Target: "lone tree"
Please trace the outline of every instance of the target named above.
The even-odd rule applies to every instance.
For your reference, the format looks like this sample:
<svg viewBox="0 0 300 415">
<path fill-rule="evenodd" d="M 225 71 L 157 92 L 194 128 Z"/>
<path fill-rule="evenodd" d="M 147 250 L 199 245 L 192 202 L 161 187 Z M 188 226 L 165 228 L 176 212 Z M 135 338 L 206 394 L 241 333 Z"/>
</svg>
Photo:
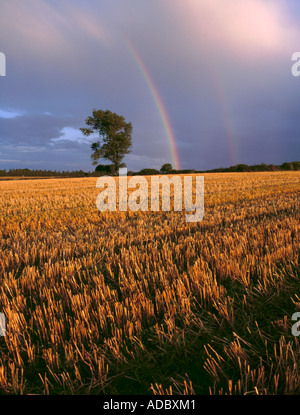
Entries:
<svg viewBox="0 0 300 415">
<path fill-rule="evenodd" d="M 85 121 L 88 128 L 79 128 L 84 135 L 88 136 L 95 132 L 98 132 L 101 140 L 92 143 L 91 148 L 93 151 L 91 157 L 93 161 L 92 165 L 96 165 L 98 160 L 101 159 L 110 160 L 112 163 L 112 173 L 116 174 L 121 166 L 125 168 L 126 164 L 121 162 L 125 155 L 131 152 L 132 144 L 132 123 L 127 123 L 124 117 L 110 111 L 96 110 L 94 108 L 92 116 L 87 117 Z"/>
</svg>

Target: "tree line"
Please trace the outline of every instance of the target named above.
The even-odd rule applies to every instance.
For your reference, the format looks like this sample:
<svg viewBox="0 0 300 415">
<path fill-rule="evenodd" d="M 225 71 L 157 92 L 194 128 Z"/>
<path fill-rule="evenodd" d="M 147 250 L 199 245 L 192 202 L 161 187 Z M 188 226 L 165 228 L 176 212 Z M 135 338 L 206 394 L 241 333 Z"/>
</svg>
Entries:
<svg viewBox="0 0 300 415">
<path fill-rule="evenodd" d="M 211 170 L 207 170 L 206 172 L 252 172 L 275 171 L 299 171 L 300 169 L 300 161 L 296 161 L 292 162 L 285 162 L 280 165 L 271 164 L 267 164 L 263 163 L 254 165 L 240 164 L 235 165 L 227 168 L 223 168 L 223 167 Z"/>
<path fill-rule="evenodd" d="M 300 161 L 294 162 L 286 162 L 280 165 L 268 164 L 263 163 L 256 165 L 239 164 L 225 168 L 220 168 L 209 170 L 201 170 L 189 169 L 179 170 L 173 169 L 171 164 L 168 163 L 164 165 L 159 169 L 149 168 L 145 168 L 138 171 L 128 171 L 128 176 L 137 175 L 180 174 L 198 173 L 231 172 L 252 172 L 275 171 L 300 171 Z M 80 177 L 97 177 L 111 174 L 110 165 L 98 165 L 94 171 L 86 172 L 82 170 L 72 171 L 45 170 L 37 169 L 32 170 L 27 168 L 19 169 L 0 170 L 0 177 L 59 177 L 63 178 Z"/>
</svg>

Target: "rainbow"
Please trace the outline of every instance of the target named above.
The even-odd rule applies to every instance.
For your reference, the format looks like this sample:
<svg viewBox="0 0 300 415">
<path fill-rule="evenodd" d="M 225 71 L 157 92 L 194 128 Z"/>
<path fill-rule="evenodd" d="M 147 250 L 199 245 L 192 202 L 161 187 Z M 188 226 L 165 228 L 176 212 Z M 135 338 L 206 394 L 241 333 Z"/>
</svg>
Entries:
<svg viewBox="0 0 300 415">
<path fill-rule="evenodd" d="M 147 69 L 143 61 L 139 55 L 137 51 L 132 44 L 128 39 L 124 37 L 124 42 L 143 76 L 148 86 L 158 111 L 164 127 L 169 144 L 172 158 L 172 162 L 175 169 L 180 170 L 180 164 L 178 152 L 176 147 L 176 143 L 174 134 L 164 105 L 156 86 Z"/>
</svg>

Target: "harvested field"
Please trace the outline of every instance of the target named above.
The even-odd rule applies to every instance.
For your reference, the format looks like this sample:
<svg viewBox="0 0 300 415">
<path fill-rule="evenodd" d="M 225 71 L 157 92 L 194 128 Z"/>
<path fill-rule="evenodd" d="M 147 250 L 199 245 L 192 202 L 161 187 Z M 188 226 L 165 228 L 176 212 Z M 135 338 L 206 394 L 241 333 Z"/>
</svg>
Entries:
<svg viewBox="0 0 300 415">
<path fill-rule="evenodd" d="M 6 317 L 6 336 L 0 337 L 0 391 L 4 394 L 287 394 L 300 393 L 300 347 L 298 339 L 291 334 L 292 314 L 300 310 L 300 212 L 300 172 L 267 172 L 263 173 L 237 173 L 205 174 L 205 217 L 200 223 L 185 223 L 185 212 L 98 212 L 95 202 L 98 192 L 95 178 L 1 181 L 0 220 L 0 310 Z"/>
</svg>

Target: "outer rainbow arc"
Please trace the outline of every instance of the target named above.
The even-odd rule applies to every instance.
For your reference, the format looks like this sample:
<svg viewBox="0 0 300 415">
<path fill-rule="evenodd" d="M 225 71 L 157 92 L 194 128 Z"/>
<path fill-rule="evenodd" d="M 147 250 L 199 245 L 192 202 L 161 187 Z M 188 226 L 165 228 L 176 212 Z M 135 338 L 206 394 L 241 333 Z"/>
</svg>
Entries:
<svg viewBox="0 0 300 415">
<path fill-rule="evenodd" d="M 213 79 L 213 85 L 219 102 L 223 120 L 224 125 L 226 132 L 230 154 L 231 161 L 234 165 L 238 163 L 238 156 L 237 151 L 236 136 L 232 119 L 229 112 L 228 103 L 226 99 L 226 95 L 219 75 L 216 69 L 216 65 L 211 61 L 211 72 Z"/>
<path fill-rule="evenodd" d="M 175 139 L 169 119 L 165 107 L 158 91 L 144 63 L 136 50 L 127 38 L 124 42 L 137 65 L 141 72 L 148 86 L 158 111 L 166 132 L 171 152 L 172 157 L 172 161 L 175 167 L 178 171 L 180 168 L 180 164 L 178 152 L 176 147 L 176 143 Z"/>
</svg>

